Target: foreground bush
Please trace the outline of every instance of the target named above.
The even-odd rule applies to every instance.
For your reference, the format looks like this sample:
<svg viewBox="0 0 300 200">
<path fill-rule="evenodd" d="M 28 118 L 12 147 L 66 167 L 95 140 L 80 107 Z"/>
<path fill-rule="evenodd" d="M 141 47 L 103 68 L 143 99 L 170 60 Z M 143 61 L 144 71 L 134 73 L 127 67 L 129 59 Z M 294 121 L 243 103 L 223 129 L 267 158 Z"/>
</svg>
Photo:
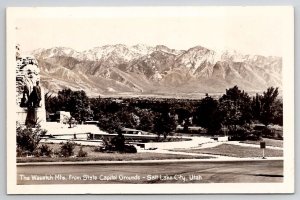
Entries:
<svg viewBox="0 0 300 200">
<path fill-rule="evenodd" d="M 116 152 L 123 153 L 137 153 L 137 150 L 135 146 L 131 145 L 125 145 L 122 151 L 118 151 L 120 150 L 116 148 L 117 147 L 110 145 L 106 145 L 108 146 L 99 146 L 95 148 L 94 149 L 95 152 L 112 153 Z"/>
<path fill-rule="evenodd" d="M 127 153 L 137 153 L 137 150 L 135 146 L 131 145 L 125 145 L 124 152 Z"/>
<path fill-rule="evenodd" d="M 81 148 L 83 147 L 80 147 L 80 149 L 77 154 L 77 157 L 87 157 L 88 153 Z"/>
<path fill-rule="evenodd" d="M 75 154 L 74 153 L 75 144 L 74 142 L 70 142 L 68 141 L 67 143 L 63 143 L 61 147 L 60 148 L 60 155 L 64 157 L 69 157 Z"/>
<path fill-rule="evenodd" d="M 237 126 L 236 129 L 230 129 L 228 133 L 229 137 L 230 135 L 230 140 L 243 141 L 247 140 L 251 140 L 256 141 L 260 139 L 261 137 L 262 136 L 260 131 L 255 130 L 250 126 L 245 125 L 243 126 Z"/>
<path fill-rule="evenodd" d="M 35 127 L 34 128 L 21 125 L 18 122 L 17 124 L 16 132 L 17 136 L 16 140 L 17 144 L 17 156 L 33 155 L 34 153 L 34 151 L 36 151 L 42 136 L 44 136 L 45 135 L 47 131 L 41 128 L 39 124 Z"/>
<path fill-rule="evenodd" d="M 44 144 L 42 145 L 38 148 L 39 152 L 38 151 L 39 155 L 40 156 L 44 156 L 51 157 L 51 155 L 53 151 L 48 145 Z"/>
</svg>

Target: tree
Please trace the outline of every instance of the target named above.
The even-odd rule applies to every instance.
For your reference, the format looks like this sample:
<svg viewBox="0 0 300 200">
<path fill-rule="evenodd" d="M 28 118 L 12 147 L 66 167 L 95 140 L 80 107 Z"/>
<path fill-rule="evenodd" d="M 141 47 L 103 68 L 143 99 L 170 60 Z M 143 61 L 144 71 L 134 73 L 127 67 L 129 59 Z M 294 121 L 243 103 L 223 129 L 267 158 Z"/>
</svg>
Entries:
<svg viewBox="0 0 300 200">
<path fill-rule="evenodd" d="M 69 89 L 64 89 L 58 92 L 58 93 L 57 97 L 52 97 L 47 94 L 47 96 L 45 96 L 46 102 L 46 108 L 47 112 L 66 111 L 70 112 L 70 113 L 76 120 L 80 122 L 88 120 L 92 118 L 93 116 L 93 112 L 90 108 L 89 101 L 89 99 L 84 91 L 72 91 L 72 90 L 68 88 Z"/>
<path fill-rule="evenodd" d="M 125 148 L 125 138 L 119 130 L 117 137 L 116 135 L 112 140 L 112 143 L 115 147 L 117 151 L 122 152 L 124 152 Z"/>
<path fill-rule="evenodd" d="M 260 121 L 261 117 L 262 108 L 261 95 L 257 94 L 255 95 L 257 96 L 253 97 L 251 104 L 251 106 L 253 118 L 256 121 Z"/>
<path fill-rule="evenodd" d="M 279 103 L 281 102 L 277 100 L 278 94 L 279 96 L 278 88 L 269 87 L 266 92 L 264 92 L 261 98 L 261 113 L 260 120 L 263 124 L 267 125 L 273 122 L 276 117 L 282 115 L 282 103 Z"/>
<path fill-rule="evenodd" d="M 97 119 L 99 122 L 99 128 L 109 133 L 113 133 L 117 132 L 123 128 L 125 127 L 127 128 L 131 128 L 135 129 L 140 124 L 140 120 L 138 116 L 132 111 L 128 111 L 125 107 L 124 109 L 115 113 L 111 113 L 103 112 L 97 114 Z"/>
<path fill-rule="evenodd" d="M 241 126 L 247 123 L 250 123 L 252 119 L 251 103 L 251 99 L 247 93 L 243 91 L 239 90 L 237 86 L 233 86 L 235 87 L 228 89 L 224 95 L 219 99 L 220 105 L 220 111 L 223 113 L 225 124 L 229 125 L 233 125 L 235 129 L 237 125 L 241 125 Z"/>
<path fill-rule="evenodd" d="M 173 131 L 175 130 L 176 126 L 174 117 L 169 114 L 170 113 L 163 113 L 159 115 L 159 116 L 155 118 L 154 123 L 154 134 L 155 132 L 158 136 L 163 135 L 166 140 L 167 135 L 168 135 Z"/>
<path fill-rule="evenodd" d="M 99 123 L 99 127 L 100 129 L 105 131 L 109 133 L 115 133 L 122 129 L 123 128 L 123 124 L 118 115 L 119 114 L 105 113 L 105 115 L 101 116 L 100 115 L 98 119 Z"/>
<path fill-rule="evenodd" d="M 273 116 L 272 123 L 277 124 L 281 126 L 283 126 L 283 103 L 281 99 L 276 100 L 274 103 L 274 107 L 273 105 L 274 111 Z"/>
<path fill-rule="evenodd" d="M 140 122 L 138 126 L 137 125 L 137 129 L 139 129 L 145 131 L 152 132 L 153 130 L 154 125 L 155 113 L 148 109 L 142 109 L 138 111 L 137 115 L 139 116 Z"/>
<path fill-rule="evenodd" d="M 175 111 L 175 112 L 178 116 L 178 123 L 180 124 L 184 122 L 187 122 L 191 115 L 191 114 L 190 110 L 186 109 L 187 108 L 179 107 L 181 108 L 177 108 Z"/>
<path fill-rule="evenodd" d="M 245 124 L 241 122 L 243 122 L 241 119 L 242 115 L 241 111 L 237 105 L 233 100 L 228 99 L 220 101 L 219 108 L 221 115 L 223 119 L 223 123 L 222 124 L 228 127 L 230 131 L 236 131 L 237 129 L 237 125 L 241 125 Z"/>
<path fill-rule="evenodd" d="M 209 96 L 207 96 L 203 99 L 202 99 L 195 113 L 195 123 L 200 126 L 207 129 L 209 133 L 214 133 L 220 130 L 221 126 L 222 118 L 221 118 L 219 109 L 219 105 L 218 101 Z"/>
<path fill-rule="evenodd" d="M 56 96 L 54 96 L 48 92 L 44 95 L 45 103 L 45 108 L 48 113 L 54 113 L 58 110 L 56 110 L 58 105 L 58 100 Z"/>
<path fill-rule="evenodd" d="M 140 120 L 138 116 L 135 114 L 135 110 L 133 109 L 129 109 L 125 107 L 122 110 L 117 113 L 117 115 L 119 118 L 121 122 L 123 127 L 131 128 L 135 129 L 140 124 Z"/>
<path fill-rule="evenodd" d="M 243 91 L 239 90 L 238 86 L 235 86 L 225 91 L 227 92 L 219 99 L 219 108 L 221 115 L 223 119 L 222 125 L 229 129 L 229 135 L 234 138 L 239 139 L 243 139 L 247 138 L 251 131 L 249 125 L 252 121 L 253 117 L 251 107 L 251 99 L 247 93 Z"/>
<path fill-rule="evenodd" d="M 78 121 L 80 122 L 89 120 L 92 117 L 93 113 L 89 105 L 89 100 L 85 92 L 81 90 L 82 91 L 76 91 L 72 93 L 70 98 L 69 101 L 69 105 L 73 107 L 68 108 L 68 111 L 70 111 L 72 116 Z"/>
<path fill-rule="evenodd" d="M 282 126 L 283 124 L 283 106 L 282 99 L 278 99 L 279 91 L 278 93 L 278 88 L 269 87 L 262 95 L 257 94 L 255 95 L 257 96 L 253 97 L 251 106 L 254 120 L 258 121 L 264 124 L 264 125 L 268 125 L 272 123 L 277 124 Z"/>
</svg>

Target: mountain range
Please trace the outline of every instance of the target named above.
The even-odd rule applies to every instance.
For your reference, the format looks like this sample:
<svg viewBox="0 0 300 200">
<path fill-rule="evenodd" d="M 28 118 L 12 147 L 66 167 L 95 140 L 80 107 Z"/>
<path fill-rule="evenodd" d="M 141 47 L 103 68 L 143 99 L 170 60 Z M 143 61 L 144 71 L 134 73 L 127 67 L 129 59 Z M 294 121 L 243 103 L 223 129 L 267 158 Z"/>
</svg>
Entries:
<svg viewBox="0 0 300 200">
<path fill-rule="evenodd" d="M 37 59 L 41 72 L 41 82 L 46 91 L 56 92 L 64 88 L 68 87 L 74 90 L 85 90 L 89 96 L 108 95 L 178 95 L 183 95 L 224 92 L 226 88 L 238 85 L 241 89 L 251 92 L 260 92 L 271 86 L 282 88 L 282 58 L 274 56 L 248 55 L 244 55 L 235 51 L 218 52 L 201 46 L 196 46 L 186 50 L 178 50 L 169 48 L 163 45 L 152 46 L 142 45 L 127 46 L 122 44 L 116 45 L 106 45 L 79 52 L 71 48 L 63 47 L 57 47 L 46 49 L 37 49 L 30 53 Z"/>
</svg>

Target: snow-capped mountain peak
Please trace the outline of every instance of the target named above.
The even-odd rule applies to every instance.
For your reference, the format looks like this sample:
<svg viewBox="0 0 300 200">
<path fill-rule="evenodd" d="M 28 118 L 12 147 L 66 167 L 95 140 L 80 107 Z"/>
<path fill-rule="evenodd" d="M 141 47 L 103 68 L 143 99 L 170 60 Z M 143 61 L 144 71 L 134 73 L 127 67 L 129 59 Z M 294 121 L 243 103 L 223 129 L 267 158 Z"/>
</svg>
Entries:
<svg viewBox="0 0 300 200">
<path fill-rule="evenodd" d="M 63 47 L 56 47 L 48 49 L 38 49 L 31 52 L 37 59 L 41 67 L 41 72 L 45 79 L 44 85 L 50 90 L 57 90 L 67 85 L 89 88 L 93 88 L 93 92 L 97 91 L 100 93 L 109 91 L 120 92 L 141 92 L 146 93 L 151 91 L 164 92 L 210 92 L 214 91 L 219 92 L 233 85 L 237 85 L 246 90 L 265 90 L 268 86 L 281 87 L 282 58 L 273 56 L 268 57 L 257 55 L 245 55 L 235 51 L 224 51 L 220 52 L 200 46 L 196 46 L 186 50 L 182 50 L 172 49 L 164 45 L 151 46 L 140 44 L 129 46 L 121 44 L 105 45 L 80 52 L 71 48 Z M 68 82 L 58 85 L 59 82 Z"/>
</svg>

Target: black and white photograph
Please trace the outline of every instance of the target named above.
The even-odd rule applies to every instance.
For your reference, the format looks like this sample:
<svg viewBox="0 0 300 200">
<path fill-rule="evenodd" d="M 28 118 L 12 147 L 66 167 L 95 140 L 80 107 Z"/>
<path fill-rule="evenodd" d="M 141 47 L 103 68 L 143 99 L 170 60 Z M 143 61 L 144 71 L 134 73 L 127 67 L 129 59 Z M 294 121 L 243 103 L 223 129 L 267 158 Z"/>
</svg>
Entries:
<svg viewBox="0 0 300 200">
<path fill-rule="evenodd" d="M 113 7 L 7 8 L 7 191 L 11 194 L 127 194 L 229 193 L 292 193 L 294 189 L 294 34 L 293 8 L 288 6 L 219 7 Z"/>
</svg>

